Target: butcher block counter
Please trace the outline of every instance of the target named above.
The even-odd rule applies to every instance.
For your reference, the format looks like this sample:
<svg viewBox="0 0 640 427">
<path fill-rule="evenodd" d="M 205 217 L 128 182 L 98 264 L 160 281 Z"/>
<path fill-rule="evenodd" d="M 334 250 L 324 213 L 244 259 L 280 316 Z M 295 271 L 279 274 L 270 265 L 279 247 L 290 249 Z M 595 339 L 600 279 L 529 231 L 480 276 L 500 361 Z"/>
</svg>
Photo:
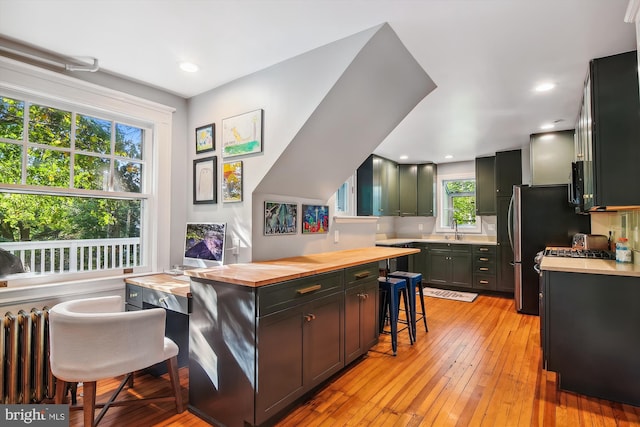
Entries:
<svg viewBox="0 0 640 427">
<path fill-rule="evenodd" d="M 253 287 L 258 287 L 293 279 L 300 278 L 368 263 L 380 261 L 421 252 L 419 249 L 409 248 L 367 247 L 357 249 L 345 250 L 258 262 L 233 264 L 203 269 L 188 270 L 184 272 L 191 277 Z"/>
<path fill-rule="evenodd" d="M 188 271 L 191 278 L 192 307 L 189 335 L 189 410 L 214 425 L 237 427 L 269 425 L 300 403 L 332 377 L 363 356 L 378 342 L 379 277 L 379 261 L 417 253 L 419 249 L 405 248 L 368 247 L 266 261 L 222 266 Z"/>
</svg>

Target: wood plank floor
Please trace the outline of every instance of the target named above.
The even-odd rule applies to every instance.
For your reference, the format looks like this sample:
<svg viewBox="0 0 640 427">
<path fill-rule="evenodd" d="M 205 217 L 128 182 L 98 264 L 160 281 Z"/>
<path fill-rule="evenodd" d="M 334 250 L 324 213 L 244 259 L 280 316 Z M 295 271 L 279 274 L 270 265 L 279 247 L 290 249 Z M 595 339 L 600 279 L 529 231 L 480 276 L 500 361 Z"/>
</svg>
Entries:
<svg viewBox="0 0 640 427">
<path fill-rule="evenodd" d="M 406 330 L 400 333 L 397 357 L 391 354 L 389 335 L 382 335 L 380 343 L 366 356 L 317 392 L 312 398 L 296 408 L 277 424 L 281 427 L 300 426 L 592 426 L 640 426 L 640 408 L 556 390 L 556 375 L 541 369 L 541 352 L 539 346 L 539 317 L 516 314 L 512 299 L 480 295 L 473 304 L 425 297 L 428 314 L 429 332 L 419 328 L 417 342 L 410 346 Z M 103 427 L 142 426 L 202 426 L 209 425 L 188 411 L 178 415 L 173 404 L 168 403 L 131 408 L 111 408 L 99 425 Z M 137 379 L 133 394 L 142 391 L 147 394 L 169 390 L 167 376 L 156 378 L 144 374 Z M 98 384 L 98 393 L 103 394 L 117 386 L 117 381 L 104 381 Z M 188 371 L 184 367 L 180 372 L 185 402 L 188 396 Z M 71 413 L 71 426 L 82 426 L 82 417 L 80 411 Z"/>
</svg>

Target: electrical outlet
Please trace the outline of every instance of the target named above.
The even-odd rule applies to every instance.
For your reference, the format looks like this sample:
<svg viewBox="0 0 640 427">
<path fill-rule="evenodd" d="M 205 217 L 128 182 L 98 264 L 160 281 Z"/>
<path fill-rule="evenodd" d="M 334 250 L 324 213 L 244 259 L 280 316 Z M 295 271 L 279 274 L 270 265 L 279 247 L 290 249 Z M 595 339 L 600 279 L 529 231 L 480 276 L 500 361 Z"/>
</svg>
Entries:
<svg viewBox="0 0 640 427">
<path fill-rule="evenodd" d="M 380 230 L 380 224 L 376 224 L 376 231 L 379 232 Z"/>
<path fill-rule="evenodd" d="M 339 243 L 339 230 L 335 230 L 334 233 L 334 243 Z"/>
<path fill-rule="evenodd" d="M 233 244 L 232 253 L 233 255 L 237 255 L 239 254 L 240 240 L 238 237 L 236 237 L 232 239 Z"/>
<path fill-rule="evenodd" d="M 423 231 L 423 224 L 421 223 L 418 224 L 418 229 L 419 231 Z"/>
</svg>

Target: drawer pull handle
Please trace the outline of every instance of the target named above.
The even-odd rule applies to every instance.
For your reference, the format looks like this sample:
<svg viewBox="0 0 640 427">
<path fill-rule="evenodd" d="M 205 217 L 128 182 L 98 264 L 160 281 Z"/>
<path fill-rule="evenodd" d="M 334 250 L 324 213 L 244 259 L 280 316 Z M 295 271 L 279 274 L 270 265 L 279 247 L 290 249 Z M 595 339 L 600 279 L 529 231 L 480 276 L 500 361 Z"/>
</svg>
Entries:
<svg viewBox="0 0 640 427">
<path fill-rule="evenodd" d="M 313 314 L 308 314 L 304 316 L 304 320 L 307 322 L 311 322 L 311 321 L 315 320 L 316 316 Z"/>
<path fill-rule="evenodd" d="M 130 298 L 136 298 L 138 295 L 138 293 L 136 292 L 131 292 L 129 295 Z"/>
<path fill-rule="evenodd" d="M 485 247 L 481 247 L 480 246 L 479 251 L 484 252 L 488 251 L 489 249 Z"/>
<path fill-rule="evenodd" d="M 355 278 L 358 279 L 363 279 L 369 277 L 370 273 L 371 272 L 365 271 L 367 272 L 363 272 L 355 274 Z"/>
<path fill-rule="evenodd" d="M 483 271 L 487 271 L 490 269 L 486 267 L 482 267 L 478 270 Z"/>
<path fill-rule="evenodd" d="M 479 260 L 485 262 L 489 261 L 489 259 L 484 257 L 480 257 L 482 258 L 479 258 Z"/>
<path fill-rule="evenodd" d="M 296 290 L 299 295 L 303 295 L 308 293 L 316 291 L 321 289 L 322 285 L 321 284 L 317 284 L 306 288 Z"/>
<path fill-rule="evenodd" d="M 361 293 L 357 294 L 358 297 L 362 299 L 366 299 L 368 298 L 368 294 L 366 293 Z"/>
<path fill-rule="evenodd" d="M 489 284 L 489 281 L 485 280 L 480 280 L 479 283 L 482 284 Z"/>
</svg>

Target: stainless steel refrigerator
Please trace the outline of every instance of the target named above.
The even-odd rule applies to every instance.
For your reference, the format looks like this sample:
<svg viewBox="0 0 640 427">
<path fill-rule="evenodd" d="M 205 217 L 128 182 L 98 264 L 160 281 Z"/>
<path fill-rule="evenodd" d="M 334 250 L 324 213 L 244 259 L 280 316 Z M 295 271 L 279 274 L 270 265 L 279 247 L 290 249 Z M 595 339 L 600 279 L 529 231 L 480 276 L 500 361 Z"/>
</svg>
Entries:
<svg viewBox="0 0 640 427">
<path fill-rule="evenodd" d="M 574 208 L 569 202 L 568 185 L 533 186 L 520 185 L 513 187 L 513 193 L 509 209 L 509 237 L 514 255 L 514 263 L 515 285 L 514 294 L 516 308 L 518 312 L 529 314 L 539 314 L 539 274 L 534 270 L 535 258 L 536 254 L 547 246 L 571 247 L 573 235 L 580 232 L 585 233 L 590 233 L 590 219 L 588 215 L 576 214 Z"/>
</svg>

